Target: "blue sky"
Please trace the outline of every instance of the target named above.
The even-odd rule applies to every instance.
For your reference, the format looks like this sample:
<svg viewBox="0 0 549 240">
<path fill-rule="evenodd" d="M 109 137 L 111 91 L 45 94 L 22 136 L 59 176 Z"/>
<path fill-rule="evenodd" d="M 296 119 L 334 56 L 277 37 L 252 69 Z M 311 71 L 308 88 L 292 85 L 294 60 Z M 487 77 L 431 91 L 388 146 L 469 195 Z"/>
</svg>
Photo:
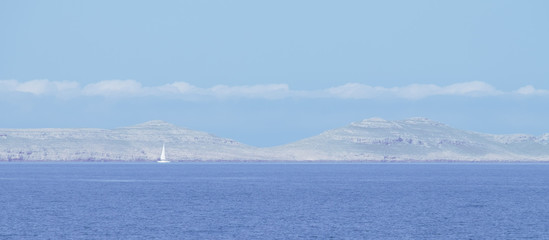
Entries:
<svg viewBox="0 0 549 240">
<path fill-rule="evenodd" d="M 426 117 L 463 129 L 492 133 L 525 133 L 537 135 L 549 132 L 549 13 L 549 2 L 542 1 L 27 1 L 0 1 L 0 113 L 0 128 L 75 127 L 115 128 L 158 119 L 258 146 L 270 146 L 290 142 L 369 117 L 400 119 L 419 116 Z"/>
</svg>

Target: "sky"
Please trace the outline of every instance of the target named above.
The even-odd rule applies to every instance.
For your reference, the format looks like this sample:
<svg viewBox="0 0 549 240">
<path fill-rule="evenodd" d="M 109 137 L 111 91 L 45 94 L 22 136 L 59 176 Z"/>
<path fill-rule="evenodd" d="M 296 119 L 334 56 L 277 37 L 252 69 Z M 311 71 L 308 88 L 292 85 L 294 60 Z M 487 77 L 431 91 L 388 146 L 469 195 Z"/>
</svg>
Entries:
<svg viewBox="0 0 549 240">
<path fill-rule="evenodd" d="M 210 133 L 256 146 L 272 146 L 288 143 L 371 117 L 395 120 L 417 117 L 426 117 L 460 129 L 497 134 L 521 133 L 539 135 L 549 132 L 549 7 L 549 1 L 479 0 L 469 1 L 365 1 L 283 1 L 135 1 L 59 1 L 3 0 L 0 6 L 0 128 L 65 128 L 80 127 L 113 129 L 153 120 L 163 120 L 179 126 Z"/>
</svg>

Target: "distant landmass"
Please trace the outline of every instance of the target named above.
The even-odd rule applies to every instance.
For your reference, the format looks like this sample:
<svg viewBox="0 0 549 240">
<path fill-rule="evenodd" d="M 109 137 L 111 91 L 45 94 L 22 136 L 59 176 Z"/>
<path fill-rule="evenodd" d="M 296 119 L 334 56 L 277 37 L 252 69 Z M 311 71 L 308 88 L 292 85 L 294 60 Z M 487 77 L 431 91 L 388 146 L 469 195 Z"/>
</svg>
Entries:
<svg viewBox="0 0 549 240">
<path fill-rule="evenodd" d="M 377 118 L 371 118 L 340 128 L 329 130 L 318 135 L 285 145 L 273 147 L 261 148 L 248 145 L 230 139 L 218 137 L 208 133 L 183 128 L 161 121 L 151 121 L 133 126 L 114 129 L 88 129 L 84 128 L 68 129 L 0 129 L 0 161 L 155 161 L 159 159 L 162 144 L 166 145 L 166 156 L 171 162 L 185 161 L 366 161 L 549 161 L 549 134 L 535 136 L 523 134 L 505 135 L 498 135 L 459 130 L 438 122 L 423 118 L 414 118 L 396 121 L 390 121 Z"/>
</svg>

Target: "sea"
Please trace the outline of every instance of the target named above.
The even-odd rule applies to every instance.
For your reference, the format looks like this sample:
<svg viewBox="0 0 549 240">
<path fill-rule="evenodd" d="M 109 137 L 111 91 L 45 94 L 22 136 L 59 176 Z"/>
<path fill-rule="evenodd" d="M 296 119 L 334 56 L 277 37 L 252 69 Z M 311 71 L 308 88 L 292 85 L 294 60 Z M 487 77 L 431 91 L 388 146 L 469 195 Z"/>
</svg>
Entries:
<svg viewBox="0 0 549 240">
<path fill-rule="evenodd" d="M 549 164 L 521 163 L 249 163 L 0 163 L 0 239 L 549 239 Z"/>
</svg>

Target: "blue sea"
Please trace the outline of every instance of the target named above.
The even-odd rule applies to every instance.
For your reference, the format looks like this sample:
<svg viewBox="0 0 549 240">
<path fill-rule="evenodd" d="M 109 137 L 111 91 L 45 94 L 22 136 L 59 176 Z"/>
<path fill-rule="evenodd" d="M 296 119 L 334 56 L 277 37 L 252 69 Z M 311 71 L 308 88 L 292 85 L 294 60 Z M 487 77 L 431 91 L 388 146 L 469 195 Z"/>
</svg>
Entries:
<svg viewBox="0 0 549 240">
<path fill-rule="evenodd" d="M 0 168 L 0 239 L 549 239 L 549 164 L 438 163 L 434 164 L 370 163 L 174 163 L 166 164 L 144 163 L 1 163 Z"/>
</svg>

